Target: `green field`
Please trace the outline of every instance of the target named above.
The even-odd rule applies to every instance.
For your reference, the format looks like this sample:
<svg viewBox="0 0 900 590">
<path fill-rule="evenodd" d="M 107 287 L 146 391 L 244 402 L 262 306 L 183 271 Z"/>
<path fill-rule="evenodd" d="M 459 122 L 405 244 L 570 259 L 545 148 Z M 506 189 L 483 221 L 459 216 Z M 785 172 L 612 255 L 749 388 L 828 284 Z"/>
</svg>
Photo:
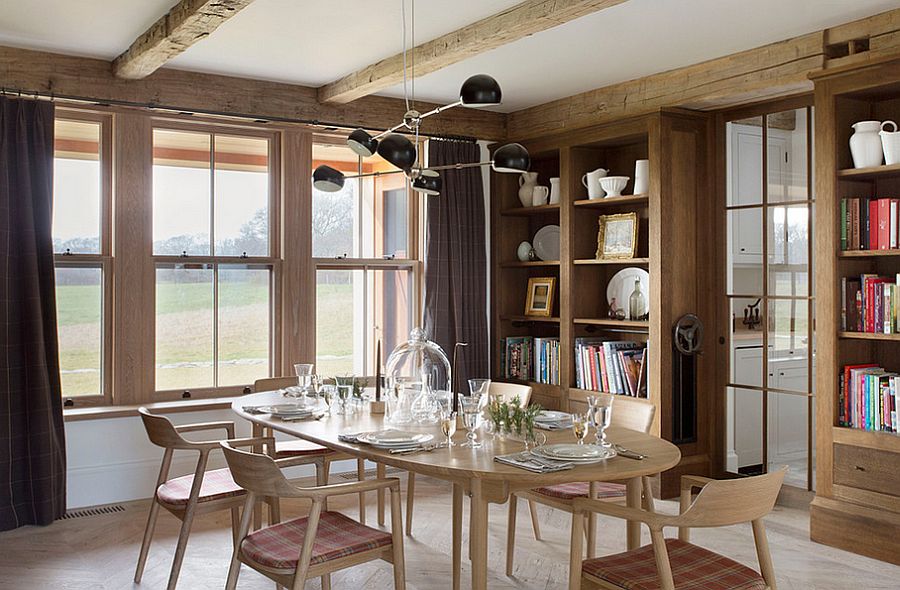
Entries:
<svg viewBox="0 0 900 590">
<path fill-rule="evenodd" d="M 159 283 L 157 289 L 157 390 L 213 386 L 213 295 L 210 283 Z M 269 333 L 269 292 L 266 284 L 243 281 L 220 282 L 218 339 L 219 345 L 219 385 L 247 384 L 268 375 Z M 97 393 L 100 387 L 101 297 L 99 286 L 58 286 L 57 295 L 60 354 L 64 395 L 71 396 Z M 319 285 L 317 291 L 317 347 L 320 360 L 316 370 L 327 375 L 352 373 L 352 286 L 345 285 Z"/>
</svg>

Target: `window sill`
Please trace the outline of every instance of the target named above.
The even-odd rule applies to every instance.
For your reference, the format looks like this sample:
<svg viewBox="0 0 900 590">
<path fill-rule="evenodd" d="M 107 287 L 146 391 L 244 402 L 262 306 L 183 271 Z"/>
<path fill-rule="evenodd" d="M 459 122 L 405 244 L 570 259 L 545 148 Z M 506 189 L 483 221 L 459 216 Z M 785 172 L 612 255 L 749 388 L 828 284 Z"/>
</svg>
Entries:
<svg viewBox="0 0 900 590">
<path fill-rule="evenodd" d="M 144 404 L 116 406 L 104 406 L 64 409 L 63 414 L 65 422 L 116 418 L 138 416 L 138 407 L 145 407 L 156 413 L 171 413 L 205 411 L 230 408 L 233 401 L 241 396 L 226 397 L 160 402 Z"/>
</svg>

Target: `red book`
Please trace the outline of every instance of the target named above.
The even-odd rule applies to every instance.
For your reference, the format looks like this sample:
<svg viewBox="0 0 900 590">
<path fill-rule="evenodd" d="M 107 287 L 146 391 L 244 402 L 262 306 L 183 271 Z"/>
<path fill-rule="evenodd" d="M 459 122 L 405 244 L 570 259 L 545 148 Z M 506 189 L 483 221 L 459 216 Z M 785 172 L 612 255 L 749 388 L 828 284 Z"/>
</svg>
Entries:
<svg viewBox="0 0 900 590">
<path fill-rule="evenodd" d="M 598 346 L 598 352 L 599 362 L 601 366 L 601 373 L 602 381 L 598 389 L 605 392 L 610 392 L 609 379 L 609 368 L 607 364 L 603 348 Z"/>
<path fill-rule="evenodd" d="M 876 200 L 878 210 L 877 217 L 877 241 L 878 249 L 883 250 L 889 249 L 890 245 L 890 228 L 891 224 L 890 205 L 890 199 L 885 198 Z"/>
<path fill-rule="evenodd" d="M 868 250 L 879 250 L 878 239 L 879 232 L 878 231 L 878 201 L 874 199 L 869 201 L 869 237 Z"/>
</svg>

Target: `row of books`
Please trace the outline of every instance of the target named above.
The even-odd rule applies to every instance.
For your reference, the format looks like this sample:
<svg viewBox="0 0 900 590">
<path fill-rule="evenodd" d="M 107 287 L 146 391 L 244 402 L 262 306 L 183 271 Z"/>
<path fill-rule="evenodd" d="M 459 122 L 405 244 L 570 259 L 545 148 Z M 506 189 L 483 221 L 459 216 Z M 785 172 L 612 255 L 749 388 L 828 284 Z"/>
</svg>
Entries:
<svg viewBox="0 0 900 590">
<path fill-rule="evenodd" d="M 900 429 L 898 421 L 897 406 L 898 387 L 900 389 L 900 374 L 889 372 L 874 364 L 844 366 L 839 389 L 839 424 L 843 426 L 872 431 L 897 433 Z"/>
<path fill-rule="evenodd" d="M 873 274 L 864 274 L 859 277 L 842 277 L 841 290 L 841 329 L 845 331 L 889 334 L 900 333 L 900 274 L 894 277 L 886 277 Z"/>
<path fill-rule="evenodd" d="M 505 338 L 502 357 L 503 377 L 507 379 L 513 379 L 559 385 L 559 338 L 536 338 L 529 336 Z"/>
<path fill-rule="evenodd" d="M 842 251 L 853 250 L 885 250 L 899 248 L 898 235 L 900 228 L 900 200 L 893 198 L 844 198 L 841 202 L 840 222 L 841 247 Z"/>
<path fill-rule="evenodd" d="M 577 338 L 575 346 L 576 374 L 576 383 L 578 388 L 636 397 L 647 397 L 647 343 L 630 341 L 606 341 L 596 338 Z"/>
</svg>

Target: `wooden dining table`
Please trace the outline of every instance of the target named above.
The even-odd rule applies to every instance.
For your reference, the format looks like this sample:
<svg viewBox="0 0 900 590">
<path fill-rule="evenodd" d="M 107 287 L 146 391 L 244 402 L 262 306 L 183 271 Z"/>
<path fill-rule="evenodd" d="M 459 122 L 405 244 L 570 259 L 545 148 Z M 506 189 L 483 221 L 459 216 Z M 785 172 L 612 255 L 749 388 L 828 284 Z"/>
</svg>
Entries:
<svg viewBox="0 0 900 590">
<path fill-rule="evenodd" d="M 610 441 L 646 456 L 642 461 L 618 456 L 599 463 L 576 466 L 572 469 L 548 473 L 536 473 L 496 462 L 493 457 L 522 451 L 524 445 L 520 441 L 495 439 L 479 432 L 479 439 L 485 444 L 479 449 L 461 447 L 467 433 L 459 428 L 453 440 L 457 445 L 414 454 L 392 454 L 365 444 L 344 442 L 339 439 L 340 434 L 375 431 L 390 427 L 383 414 L 370 414 L 367 408 L 352 415 L 330 415 L 317 420 L 285 421 L 268 414 L 247 413 L 242 408 L 288 402 L 279 391 L 245 395 L 231 403 L 233 411 L 253 424 L 256 436 L 266 427 L 328 448 L 376 463 L 379 475 L 383 475 L 385 465 L 450 482 L 452 487 L 453 590 L 459 589 L 461 554 L 463 494 L 470 496 L 470 531 L 471 589 L 486 590 L 487 584 L 488 503 L 505 503 L 513 492 L 557 484 L 586 481 L 602 482 L 625 481 L 627 489 L 626 503 L 635 508 L 641 507 L 641 477 L 659 473 L 675 466 L 680 461 L 680 451 L 672 443 L 640 432 L 612 427 L 606 432 Z M 627 545 L 629 550 L 640 546 L 640 523 L 629 521 L 627 525 Z M 443 439 L 438 425 L 412 425 L 397 428 L 435 435 L 435 443 Z M 545 431 L 548 443 L 574 442 L 571 430 Z M 378 521 L 383 524 L 383 511 Z"/>
</svg>

